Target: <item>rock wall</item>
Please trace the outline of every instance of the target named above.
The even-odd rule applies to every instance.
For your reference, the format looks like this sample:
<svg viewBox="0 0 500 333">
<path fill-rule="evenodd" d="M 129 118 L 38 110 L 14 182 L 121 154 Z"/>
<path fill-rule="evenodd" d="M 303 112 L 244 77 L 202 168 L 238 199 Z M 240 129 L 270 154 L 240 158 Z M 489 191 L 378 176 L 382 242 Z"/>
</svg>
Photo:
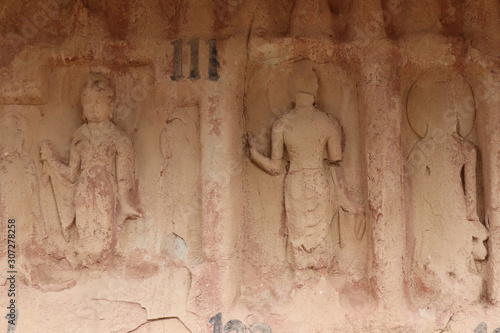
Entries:
<svg viewBox="0 0 500 333">
<path fill-rule="evenodd" d="M 493 332 L 500 324 L 500 114 L 498 110 L 500 79 L 500 4 L 493 0 L 141 0 L 0 0 L 0 281 L 0 301 L 6 315 L 2 325 L 9 332 L 141 332 L 207 333 L 348 332 Z"/>
</svg>

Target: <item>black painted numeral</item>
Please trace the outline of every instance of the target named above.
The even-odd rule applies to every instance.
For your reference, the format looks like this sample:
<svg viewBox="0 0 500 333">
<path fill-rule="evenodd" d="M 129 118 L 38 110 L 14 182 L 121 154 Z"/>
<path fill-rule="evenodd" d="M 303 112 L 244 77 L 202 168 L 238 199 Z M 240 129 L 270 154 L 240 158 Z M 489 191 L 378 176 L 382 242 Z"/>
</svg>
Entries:
<svg viewBox="0 0 500 333">
<path fill-rule="evenodd" d="M 209 80 L 213 81 L 217 81 L 218 80 L 220 76 L 219 77 L 218 69 L 220 65 L 218 59 L 217 39 L 211 39 L 206 42 L 209 46 L 209 70 L 208 72 Z"/>
<path fill-rule="evenodd" d="M 213 324 L 213 333 L 222 333 L 222 313 L 217 313 L 216 315 L 209 320 L 209 323 Z"/>
<path fill-rule="evenodd" d="M 482 322 L 482 323 L 478 325 L 474 331 L 474 333 L 488 333 L 488 327 L 486 323 L 484 322 Z M 491 333 L 500 333 L 500 327 L 498 327 Z"/>
<path fill-rule="evenodd" d="M 272 333 L 272 331 L 269 325 L 268 324 L 256 322 L 257 323 L 252 324 L 249 329 L 250 331 L 250 333 Z"/>
<path fill-rule="evenodd" d="M 174 47 L 174 74 L 170 78 L 174 81 L 179 81 L 183 78 L 182 67 L 182 56 L 183 40 L 179 39 L 171 43 Z"/>
<path fill-rule="evenodd" d="M 194 80 L 200 79 L 199 62 L 199 38 L 194 38 L 189 42 L 191 54 L 190 73 L 189 79 L 196 79 Z"/>
<path fill-rule="evenodd" d="M 247 333 L 247 329 L 245 325 L 239 320 L 232 320 L 228 321 L 224 327 L 224 333 Z M 256 322 L 251 325 L 249 329 L 250 333 L 272 333 L 270 326 L 264 323 Z M 222 333 L 222 315 L 223 314 L 219 313 L 212 317 L 209 321 L 213 326 L 213 333 Z"/>
<path fill-rule="evenodd" d="M 218 70 L 220 66 L 218 58 L 217 39 L 211 39 L 206 42 L 209 48 L 209 58 L 208 79 L 212 81 L 217 81 L 220 77 Z M 190 66 L 189 79 L 193 80 L 197 80 L 201 78 L 199 64 L 199 38 L 193 38 L 188 43 L 190 47 Z M 184 78 L 182 69 L 183 65 L 183 39 L 179 39 L 171 43 L 174 47 L 174 55 L 173 59 L 174 73 L 170 78 L 174 81 L 179 81 Z"/>
<path fill-rule="evenodd" d="M 227 322 L 224 328 L 224 333 L 246 333 L 246 327 L 241 321 L 237 320 L 229 320 L 231 321 Z"/>
</svg>

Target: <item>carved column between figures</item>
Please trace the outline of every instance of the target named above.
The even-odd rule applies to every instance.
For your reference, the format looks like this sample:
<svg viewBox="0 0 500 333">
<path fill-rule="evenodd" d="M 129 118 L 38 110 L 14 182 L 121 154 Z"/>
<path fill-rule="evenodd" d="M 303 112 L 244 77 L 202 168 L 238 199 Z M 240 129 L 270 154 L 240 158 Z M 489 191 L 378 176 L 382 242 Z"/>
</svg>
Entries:
<svg viewBox="0 0 500 333">
<path fill-rule="evenodd" d="M 399 78 L 397 74 L 400 60 L 397 48 L 390 41 L 376 47 L 369 47 L 362 50 L 362 54 L 372 56 L 361 58 L 361 96 L 365 109 L 365 125 L 366 131 L 365 138 L 367 173 L 368 201 L 368 219 L 372 227 L 372 238 L 373 250 L 370 274 L 370 280 L 375 293 L 379 300 L 386 309 L 393 309 L 397 303 L 399 308 L 403 303 L 403 263 L 405 231 L 405 225 L 403 201 L 402 169 L 403 161 L 401 151 L 401 104 L 399 98 Z"/>
<path fill-rule="evenodd" d="M 199 287 L 207 297 L 202 303 L 196 304 L 209 314 L 228 309 L 237 296 L 240 276 L 239 248 L 239 235 L 242 222 L 241 210 L 237 204 L 241 200 L 242 188 L 242 137 L 241 126 L 242 104 L 242 86 L 239 82 L 244 82 L 244 68 L 229 64 L 221 70 L 221 78 L 207 87 L 200 103 L 202 155 L 201 161 L 202 201 L 202 233 L 204 254 L 206 262 L 202 267 L 199 281 L 192 281 L 195 290 Z M 219 41 L 219 48 L 222 54 L 238 60 L 232 64 L 240 64 L 246 61 L 245 43 L 242 39 L 227 41 Z"/>
</svg>

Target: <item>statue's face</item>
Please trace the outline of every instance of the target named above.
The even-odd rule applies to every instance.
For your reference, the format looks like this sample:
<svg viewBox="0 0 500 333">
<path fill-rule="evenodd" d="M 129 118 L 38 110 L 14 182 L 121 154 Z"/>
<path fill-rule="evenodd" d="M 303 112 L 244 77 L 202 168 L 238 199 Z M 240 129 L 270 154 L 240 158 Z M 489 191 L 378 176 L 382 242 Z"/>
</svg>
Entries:
<svg viewBox="0 0 500 333">
<path fill-rule="evenodd" d="M 103 89 L 96 85 L 88 84 L 82 92 L 81 101 L 83 109 L 83 114 L 85 118 L 88 122 L 101 122 L 110 119 L 112 114 L 112 108 L 113 96 L 112 92 L 108 89 Z"/>
</svg>

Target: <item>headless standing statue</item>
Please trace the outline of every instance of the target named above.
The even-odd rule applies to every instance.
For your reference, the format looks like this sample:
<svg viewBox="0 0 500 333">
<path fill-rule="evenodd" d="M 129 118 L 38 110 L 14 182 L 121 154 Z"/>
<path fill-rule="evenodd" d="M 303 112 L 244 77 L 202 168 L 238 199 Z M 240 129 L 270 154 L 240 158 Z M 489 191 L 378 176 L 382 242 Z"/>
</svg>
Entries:
<svg viewBox="0 0 500 333">
<path fill-rule="evenodd" d="M 283 169 L 285 147 L 289 158 L 289 168 L 285 179 L 284 190 L 289 261 L 298 275 L 309 269 L 327 268 L 333 258 L 335 242 L 333 238 L 332 221 L 338 212 L 339 208 L 334 182 L 324 157 L 327 150 L 327 160 L 332 163 L 340 161 L 342 157 L 341 146 L 341 133 L 340 124 L 326 113 L 316 108 L 314 104 L 318 85 L 318 79 L 309 62 L 302 61 L 296 65 L 295 80 L 295 108 L 286 113 L 273 124 L 271 143 L 271 157 L 264 156 L 255 147 L 254 139 L 250 137 L 250 158 L 257 165 L 271 175 L 279 175 Z"/>
</svg>

